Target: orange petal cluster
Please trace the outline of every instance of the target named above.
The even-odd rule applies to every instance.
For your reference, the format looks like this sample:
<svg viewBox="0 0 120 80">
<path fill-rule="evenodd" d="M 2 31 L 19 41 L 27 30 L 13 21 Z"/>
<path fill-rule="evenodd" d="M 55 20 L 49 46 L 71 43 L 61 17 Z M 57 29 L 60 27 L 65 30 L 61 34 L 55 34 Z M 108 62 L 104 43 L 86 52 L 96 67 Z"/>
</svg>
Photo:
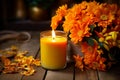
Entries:
<svg viewBox="0 0 120 80">
<path fill-rule="evenodd" d="M 62 26 L 63 30 L 68 33 L 71 40 L 74 44 L 77 44 L 82 43 L 80 44 L 81 48 L 82 53 L 83 51 L 84 56 L 75 55 L 74 57 L 76 64 L 76 66 L 82 70 L 85 68 L 90 69 L 105 70 L 106 68 L 107 67 L 112 65 L 112 60 L 111 62 L 109 49 L 115 46 L 120 48 L 120 37 L 119 39 L 120 33 L 120 8 L 115 4 L 99 3 L 95 1 L 90 2 L 82 1 L 81 3 L 73 5 L 73 6 L 68 8 L 67 5 L 64 5 L 60 7 L 59 8 L 56 12 L 56 15 L 52 17 L 51 24 L 52 29 L 57 29 L 58 26 Z M 109 53 L 104 53 L 105 51 L 105 50 Z M 102 55 L 107 55 L 107 57 Z"/>
</svg>

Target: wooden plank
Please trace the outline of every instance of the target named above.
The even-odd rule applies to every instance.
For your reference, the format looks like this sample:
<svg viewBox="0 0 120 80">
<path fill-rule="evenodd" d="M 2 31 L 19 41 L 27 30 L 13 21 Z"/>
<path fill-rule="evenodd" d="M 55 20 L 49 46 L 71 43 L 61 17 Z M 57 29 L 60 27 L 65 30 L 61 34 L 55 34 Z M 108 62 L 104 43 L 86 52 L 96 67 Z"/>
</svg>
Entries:
<svg viewBox="0 0 120 80">
<path fill-rule="evenodd" d="M 1 43 L 0 47 L 3 48 L 7 47 L 11 45 L 15 45 L 19 46 L 20 50 L 24 50 L 22 51 L 26 50 L 30 53 L 27 54 L 27 56 L 31 55 L 29 56 L 34 56 L 35 58 L 37 51 L 38 53 L 39 47 L 39 32 L 30 32 L 31 36 L 32 34 L 32 38 L 29 42 L 21 43 L 16 43 L 16 41 L 8 41 L 4 43 Z M 15 80 L 21 80 L 22 78 L 22 76 L 24 80 L 25 78 L 21 75 L 16 73 L 17 74 L 1 74 L 0 76 L 0 80 L 8 80 L 6 79 Z M 38 77 L 37 71 L 35 75 L 37 75 Z M 43 72 L 42 74 L 44 74 Z M 39 69 L 40 69 L 40 68 L 39 67 Z"/>
<path fill-rule="evenodd" d="M 98 78 L 97 71 L 93 70 L 86 70 L 87 76 L 88 79 L 86 80 L 98 80 Z"/>
<path fill-rule="evenodd" d="M 22 75 L 15 73 L 17 74 L 1 74 L 0 76 L 0 80 L 21 80 L 22 76 Z"/>
<path fill-rule="evenodd" d="M 75 79 L 72 80 L 98 80 L 97 71 L 92 70 L 88 70 L 82 71 L 77 68 L 75 68 Z M 69 41 L 71 52 L 72 55 L 72 52 L 75 53 L 79 54 L 80 56 L 84 56 L 83 55 L 78 45 L 74 45 L 71 41 L 70 43 Z"/>
<path fill-rule="evenodd" d="M 37 53 L 39 49 L 39 36 L 40 36 L 39 32 L 32 31 L 34 32 L 28 32 L 31 34 L 31 38 L 33 38 L 29 41 L 24 43 L 23 41 L 23 43 L 19 43 L 20 47 L 21 48 L 19 49 L 24 51 L 26 50 L 30 53 L 26 55 L 30 56 L 28 55 L 30 55 L 34 57 L 35 57 L 35 56 Z M 22 44 L 22 45 L 21 46 L 21 44 Z"/>
<path fill-rule="evenodd" d="M 17 73 L 13 74 L 0 74 L 0 80 L 21 80 L 22 77 L 23 76 Z M 18 46 L 20 45 L 15 43 L 18 43 L 14 40 L 7 40 L 9 41 L 4 41 L 1 43 L 0 44 L 0 49 L 4 49 L 8 48 L 12 45 L 14 45 Z"/>
<path fill-rule="evenodd" d="M 31 55 L 34 55 L 34 58 L 36 56 L 36 53 L 37 53 L 37 57 L 36 58 L 39 58 L 40 59 L 40 52 L 38 51 L 39 50 L 39 45 L 40 43 L 39 43 L 39 39 L 40 39 L 40 33 L 38 31 L 37 34 L 35 34 L 36 32 L 32 32 L 31 35 L 34 35 L 32 36 L 32 39 L 33 40 L 31 44 L 28 44 L 28 45 L 24 45 L 24 47 L 26 46 L 26 47 L 29 46 L 30 48 L 27 48 L 28 49 L 28 51 L 31 51 L 30 49 L 32 48 L 32 50 L 34 53 L 30 52 L 31 53 Z M 40 67 L 37 67 L 35 69 L 36 70 L 36 73 L 33 75 L 32 76 L 25 76 L 22 78 L 22 80 L 42 80 L 43 76 L 44 76 L 45 70 L 43 68 Z M 24 48 L 25 50 L 27 50 Z M 30 55 L 30 54 L 29 54 Z"/>
<path fill-rule="evenodd" d="M 109 70 L 105 72 L 101 71 L 100 70 L 98 74 L 99 76 L 99 80 L 120 80 L 120 64 L 118 64 L 114 66 Z"/>
<path fill-rule="evenodd" d="M 34 75 L 30 76 L 24 76 L 22 80 L 42 80 L 44 76 L 45 72 L 45 70 L 41 67 L 37 67 L 35 68 L 36 72 Z M 40 56 L 39 52 L 37 58 L 41 57 Z"/>
<path fill-rule="evenodd" d="M 74 69 L 73 71 L 74 67 L 73 64 L 68 64 L 66 68 L 67 69 L 56 71 L 48 71 L 46 77 L 46 79 L 44 80 L 73 80 Z"/>
<path fill-rule="evenodd" d="M 45 70 L 41 67 L 37 67 L 35 68 L 36 72 L 34 75 L 30 76 L 24 76 L 22 80 L 42 80 L 45 73 Z"/>
<path fill-rule="evenodd" d="M 91 70 L 81 71 L 77 69 L 75 71 L 75 80 L 98 80 L 97 73 L 97 71 Z"/>
</svg>

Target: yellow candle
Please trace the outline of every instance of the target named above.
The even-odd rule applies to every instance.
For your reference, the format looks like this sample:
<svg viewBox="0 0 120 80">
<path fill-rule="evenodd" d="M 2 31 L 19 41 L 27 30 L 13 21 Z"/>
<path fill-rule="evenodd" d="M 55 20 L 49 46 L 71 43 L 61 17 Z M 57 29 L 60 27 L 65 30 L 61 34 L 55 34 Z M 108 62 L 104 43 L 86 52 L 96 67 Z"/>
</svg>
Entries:
<svg viewBox="0 0 120 80">
<path fill-rule="evenodd" d="M 52 36 L 45 36 L 41 38 L 40 41 L 41 55 L 41 63 L 42 67 L 49 69 L 61 69 L 65 67 L 66 65 L 66 54 L 67 50 L 66 52 L 67 48 L 67 38 L 62 36 L 57 36 L 53 38 Z"/>
</svg>

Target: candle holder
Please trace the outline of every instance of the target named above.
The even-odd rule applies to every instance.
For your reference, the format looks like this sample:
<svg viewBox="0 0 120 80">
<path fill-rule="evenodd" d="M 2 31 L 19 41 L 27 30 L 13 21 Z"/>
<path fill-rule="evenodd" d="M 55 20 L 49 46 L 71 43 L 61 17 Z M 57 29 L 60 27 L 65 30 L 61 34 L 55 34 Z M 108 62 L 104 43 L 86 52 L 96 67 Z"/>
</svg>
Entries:
<svg viewBox="0 0 120 80">
<path fill-rule="evenodd" d="M 44 31 L 40 33 L 40 48 L 41 66 L 46 69 L 53 70 L 57 70 L 64 69 L 66 66 L 67 62 L 66 58 L 67 54 L 67 35 L 66 33 L 62 31 L 56 30 L 55 33 L 56 36 L 52 37 L 52 31 Z"/>
</svg>

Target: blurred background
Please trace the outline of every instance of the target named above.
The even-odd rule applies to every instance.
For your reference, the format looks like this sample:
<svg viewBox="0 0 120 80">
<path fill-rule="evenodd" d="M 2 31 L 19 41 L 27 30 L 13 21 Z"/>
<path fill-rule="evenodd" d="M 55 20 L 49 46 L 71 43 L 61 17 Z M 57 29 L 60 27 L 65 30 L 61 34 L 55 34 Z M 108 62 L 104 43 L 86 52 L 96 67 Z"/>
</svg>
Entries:
<svg viewBox="0 0 120 80">
<path fill-rule="evenodd" d="M 1 31 L 3 29 L 17 29 L 21 30 L 27 28 L 25 29 L 30 29 L 34 30 L 36 27 L 36 30 L 40 29 L 39 25 L 43 23 L 48 23 L 48 25 L 43 25 L 43 27 L 48 26 L 49 26 L 51 18 L 55 13 L 56 10 L 60 5 L 67 4 L 70 6 L 74 5 L 73 4 L 82 2 L 84 0 L 0 0 L 0 27 Z M 115 3 L 119 5 L 120 5 L 120 0 L 97 0 L 95 1 L 100 2 Z M 85 1 L 89 1 L 91 0 L 87 0 Z"/>
</svg>

